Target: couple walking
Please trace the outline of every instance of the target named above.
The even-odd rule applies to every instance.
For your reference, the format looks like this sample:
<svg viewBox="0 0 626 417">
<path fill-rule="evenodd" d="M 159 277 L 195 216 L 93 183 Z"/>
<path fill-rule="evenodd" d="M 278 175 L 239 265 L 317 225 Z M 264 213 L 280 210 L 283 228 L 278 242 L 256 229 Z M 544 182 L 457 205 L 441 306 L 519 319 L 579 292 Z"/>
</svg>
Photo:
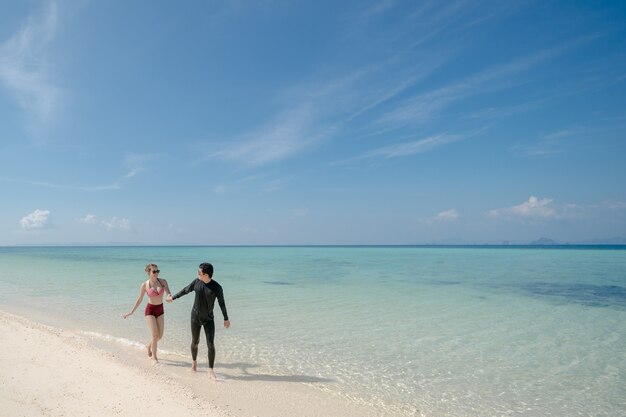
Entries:
<svg viewBox="0 0 626 417">
<path fill-rule="evenodd" d="M 203 327 L 208 347 L 209 377 L 215 380 L 217 379 L 213 370 L 215 357 L 215 347 L 214 343 L 215 329 L 213 310 L 215 301 L 217 299 L 224 318 L 224 327 L 229 329 L 230 325 L 225 304 L 222 287 L 212 279 L 213 273 L 213 266 L 209 263 L 200 263 L 198 270 L 198 278 L 194 279 L 190 284 L 173 296 L 166 280 L 158 277 L 160 271 L 155 263 L 146 265 L 145 271 L 148 275 L 149 279 L 140 285 L 140 292 L 133 309 L 129 312 L 122 315 L 124 319 L 133 314 L 142 301 L 144 296 L 148 294 L 148 303 L 145 309 L 145 315 L 147 324 L 152 336 L 147 345 L 148 354 L 154 362 L 158 364 L 157 351 L 157 343 L 162 338 L 164 331 L 164 319 L 163 296 L 167 293 L 166 301 L 170 302 L 191 292 L 195 291 L 195 300 L 191 312 L 191 325 L 192 341 L 191 345 L 192 363 L 192 370 L 197 371 L 197 355 L 201 328 Z"/>
</svg>

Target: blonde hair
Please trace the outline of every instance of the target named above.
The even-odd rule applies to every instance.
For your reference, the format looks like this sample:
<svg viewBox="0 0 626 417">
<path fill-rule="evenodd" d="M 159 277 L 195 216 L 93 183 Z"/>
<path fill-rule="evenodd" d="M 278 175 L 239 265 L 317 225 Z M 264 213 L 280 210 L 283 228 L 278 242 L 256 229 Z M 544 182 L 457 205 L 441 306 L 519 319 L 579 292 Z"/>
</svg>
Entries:
<svg viewBox="0 0 626 417">
<path fill-rule="evenodd" d="M 150 271 L 154 269 L 158 269 L 158 267 L 157 265 L 153 263 L 150 263 L 146 265 L 145 269 L 144 269 L 146 273 L 150 274 Z"/>
</svg>

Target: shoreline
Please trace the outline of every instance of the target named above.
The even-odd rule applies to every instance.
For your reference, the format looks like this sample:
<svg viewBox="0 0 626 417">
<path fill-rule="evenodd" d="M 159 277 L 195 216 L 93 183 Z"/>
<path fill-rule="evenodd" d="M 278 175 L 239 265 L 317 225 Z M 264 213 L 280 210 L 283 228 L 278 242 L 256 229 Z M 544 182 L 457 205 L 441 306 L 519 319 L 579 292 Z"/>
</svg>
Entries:
<svg viewBox="0 0 626 417">
<path fill-rule="evenodd" d="M 160 417 L 176 415 L 220 417 L 285 416 L 379 416 L 388 414 L 323 392 L 307 385 L 307 381 L 298 376 L 286 376 L 266 375 L 243 363 L 221 363 L 216 366 L 217 382 L 210 381 L 206 372 L 207 364 L 199 360 L 197 373 L 190 371 L 191 359 L 175 355 L 160 355 L 160 364 L 153 367 L 144 349 L 92 337 L 83 333 L 49 326 L 0 309 L 0 332 L 4 335 L 0 350 L 0 405 L 8 417 L 87 415 L 94 417 L 117 415 Z"/>
</svg>

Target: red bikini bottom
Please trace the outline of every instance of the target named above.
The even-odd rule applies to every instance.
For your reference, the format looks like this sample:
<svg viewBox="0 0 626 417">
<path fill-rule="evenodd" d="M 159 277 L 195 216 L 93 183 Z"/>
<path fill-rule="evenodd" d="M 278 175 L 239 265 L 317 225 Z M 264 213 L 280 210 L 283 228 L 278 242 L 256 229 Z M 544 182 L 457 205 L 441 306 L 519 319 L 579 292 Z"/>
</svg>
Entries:
<svg viewBox="0 0 626 417">
<path fill-rule="evenodd" d="M 155 305 L 148 303 L 147 304 L 145 310 L 145 316 L 149 316 L 149 315 L 153 316 L 157 318 L 162 315 L 164 314 L 164 309 L 163 304 Z"/>
</svg>

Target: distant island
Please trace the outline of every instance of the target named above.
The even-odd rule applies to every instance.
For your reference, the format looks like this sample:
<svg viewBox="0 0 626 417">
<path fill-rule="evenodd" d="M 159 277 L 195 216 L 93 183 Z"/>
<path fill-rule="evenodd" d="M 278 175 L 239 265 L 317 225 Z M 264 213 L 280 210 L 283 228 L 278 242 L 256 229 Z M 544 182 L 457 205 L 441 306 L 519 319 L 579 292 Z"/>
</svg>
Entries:
<svg viewBox="0 0 626 417">
<path fill-rule="evenodd" d="M 426 242 L 417 244 L 417 245 L 436 246 L 552 246 L 583 245 L 626 245 L 626 237 L 595 238 L 576 241 L 560 241 L 547 237 L 541 237 L 533 241 L 507 240 L 495 241 L 484 241 L 480 242 L 464 240 L 459 238 Z"/>
<path fill-rule="evenodd" d="M 531 245 L 558 245 L 562 244 L 552 239 L 544 237 L 540 238 L 539 239 L 529 243 Z"/>
<path fill-rule="evenodd" d="M 540 238 L 528 244 L 531 245 L 626 245 L 626 238 L 622 237 L 617 237 L 598 239 L 591 239 L 586 241 L 572 242 L 558 242 L 553 239 L 545 237 Z"/>
</svg>

